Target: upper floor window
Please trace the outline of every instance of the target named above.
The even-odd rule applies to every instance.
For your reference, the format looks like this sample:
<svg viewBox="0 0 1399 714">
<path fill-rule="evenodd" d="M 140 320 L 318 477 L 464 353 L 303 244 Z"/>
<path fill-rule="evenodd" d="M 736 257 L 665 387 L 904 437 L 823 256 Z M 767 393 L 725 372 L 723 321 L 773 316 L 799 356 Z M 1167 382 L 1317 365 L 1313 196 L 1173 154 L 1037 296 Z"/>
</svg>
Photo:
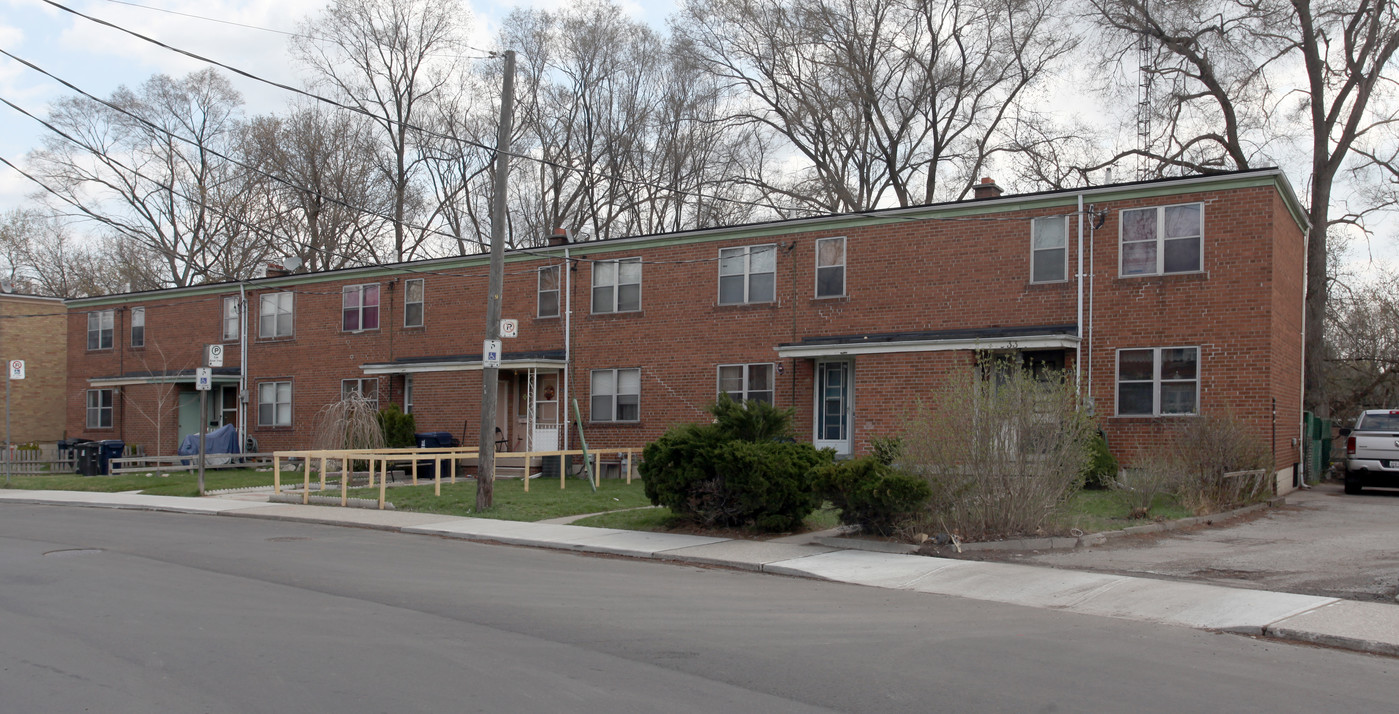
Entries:
<svg viewBox="0 0 1399 714">
<path fill-rule="evenodd" d="M 640 368 L 610 369 L 595 370 L 591 371 L 590 420 L 594 422 L 625 421 L 634 422 L 639 420 Z"/>
<path fill-rule="evenodd" d="M 1177 205 L 1125 210 L 1120 211 L 1121 275 L 1126 276 L 1202 271 L 1203 221 L 1203 203 L 1190 203 Z"/>
<path fill-rule="evenodd" d="M 602 313 L 637 311 L 641 309 L 641 291 L 642 265 L 640 257 L 619 260 L 597 261 L 593 263 L 592 278 L 592 313 Z"/>
<path fill-rule="evenodd" d="M 140 348 L 144 346 L 145 311 L 144 307 L 131 308 L 130 324 L 131 329 L 130 339 L 132 348 Z"/>
<path fill-rule="evenodd" d="M 260 295 L 259 328 L 259 338 L 265 339 L 293 337 L 294 333 L 294 292 L 280 292 Z"/>
<path fill-rule="evenodd" d="M 816 298 L 845 296 L 846 241 L 844 237 L 818 239 L 816 243 Z"/>
<path fill-rule="evenodd" d="M 263 382 L 258 385 L 258 426 L 286 427 L 292 425 L 292 384 L 289 380 L 278 382 Z"/>
<path fill-rule="evenodd" d="M 104 429 L 113 427 L 113 409 L 114 389 L 92 389 L 86 391 L 86 427 L 90 429 Z"/>
<path fill-rule="evenodd" d="M 222 341 L 234 341 L 240 339 L 239 296 L 228 296 L 223 298 L 222 307 Z"/>
<path fill-rule="evenodd" d="M 1189 415 L 1198 413 L 1199 393 L 1199 349 L 1195 346 L 1166 348 L 1123 349 L 1118 351 L 1117 380 L 1117 416 Z"/>
<path fill-rule="evenodd" d="M 557 317 L 560 313 L 560 280 L 561 268 L 557 265 L 540 267 L 538 271 L 537 294 L 537 316 L 542 318 L 551 317 Z"/>
<path fill-rule="evenodd" d="M 342 330 L 349 332 L 379 329 L 379 286 L 375 283 L 362 285 L 346 286 L 343 290 L 342 313 Z"/>
<path fill-rule="evenodd" d="M 1052 216 L 1051 217 L 1037 218 L 1032 221 L 1031 283 L 1062 282 L 1067 280 L 1067 248 L 1068 216 Z"/>
<path fill-rule="evenodd" d="M 102 310 L 88 313 L 87 338 L 87 350 L 96 350 L 111 349 L 113 345 L 114 334 L 115 310 Z"/>
<path fill-rule="evenodd" d="M 348 398 L 352 395 L 358 395 L 370 403 L 374 410 L 378 410 L 378 378 L 372 377 L 370 378 L 358 378 L 342 380 L 342 399 Z"/>
<path fill-rule="evenodd" d="M 775 269 L 776 245 L 763 245 L 721 249 L 719 256 L 719 305 L 775 302 Z"/>
<path fill-rule="evenodd" d="M 424 326 L 424 300 L 425 278 L 405 280 L 404 305 L 404 328 L 420 327 Z"/>
<path fill-rule="evenodd" d="M 718 392 L 728 394 L 733 400 L 740 402 L 751 400 L 772 404 L 774 395 L 774 365 L 770 363 L 756 364 L 719 365 L 718 370 Z"/>
</svg>

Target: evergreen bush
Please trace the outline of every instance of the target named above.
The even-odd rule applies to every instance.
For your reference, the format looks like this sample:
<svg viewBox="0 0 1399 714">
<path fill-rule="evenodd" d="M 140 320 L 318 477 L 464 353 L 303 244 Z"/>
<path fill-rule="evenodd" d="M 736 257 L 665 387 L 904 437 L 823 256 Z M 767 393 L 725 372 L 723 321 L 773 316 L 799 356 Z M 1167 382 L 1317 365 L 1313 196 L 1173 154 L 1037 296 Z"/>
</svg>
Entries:
<svg viewBox="0 0 1399 714">
<path fill-rule="evenodd" d="M 391 403 L 379 410 L 377 417 L 383 434 L 385 446 L 389 448 L 411 448 L 416 446 L 415 431 L 415 419 L 413 415 L 402 412 L 398 405 Z"/>
<path fill-rule="evenodd" d="M 838 518 L 842 524 L 860 526 L 864 532 L 880 535 L 892 535 L 901 527 L 918 516 L 932 497 L 932 490 L 925 480 L 897 471 L 877 455 L 830 465 L 817 470 L 814 477 L 818 491 L 840 511 Z"/>
</svg>

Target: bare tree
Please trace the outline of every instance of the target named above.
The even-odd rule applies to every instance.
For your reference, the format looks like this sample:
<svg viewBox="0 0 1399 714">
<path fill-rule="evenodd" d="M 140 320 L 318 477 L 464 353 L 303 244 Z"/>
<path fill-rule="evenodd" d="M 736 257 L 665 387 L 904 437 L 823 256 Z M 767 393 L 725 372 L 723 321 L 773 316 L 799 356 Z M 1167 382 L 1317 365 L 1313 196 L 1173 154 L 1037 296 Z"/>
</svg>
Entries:
<svg viewBox="0 0 1399 714">
<path fill-rule="evenodd" d="M 261 182 L 256 209 L 268 213 L 257 222 L 268 227 L 282 239 L 271 250 L 272 254 L 297 256 L 310 272 L 377 262 L 384 253 L 392 208 L 392 193 L 377 165 L 369 120 L 341 111 L 308 106 L 291 108 L 284 116 L 259 117 L 250 122 L 244 152 L 249 161 L 269 177 Z"/>
<path fill-rule="evenodd" d="M 15 209 L 0 215 L 0 259 L 17 292 L 69 298 L 84 297 L 160 287 L 161 281 L 151 268 L 157 264 L 142 246 L 112 236 L 84 242 L 75 236 L 68 226 L 50 213 L 36 209 Z"/>
<path fill-rule="evenodd" d="M 393 258 L 399 261 L 412 257 L 430 234 L 424 225 L 409 229 L 415 205 L 414 183 L 425 157 L 415 149 L 422 140 L 413 127 L 425 118 L 424 104 L 434 100 L 449 83 L 448 70 L 459 58 L 464 18 L 459 4 L 451 0 L 335 0 L 322 14 L 304 23 L 293 47 L 295 55 L 312 70 L 321 84 L 334 88 L 341 96 L 374 120 L 384 141 L 380 167 L 391 187 L 394 231 Z"/>
<path fill-rule="evenodd" d="M 59 198 L 53 206 L 63 217 L 88 221 L 149 251 L 160 266 L 159 280 L 162 285 L 183 286 L 240 276 L 227 273 L 219 264 L 226 252 L 249 249 L 237 211 L 251 184 L 248 175 L 227 159 L 236 143 L 242 99 L 225 78 L 211 69 L 177 79 L 157 74 L 134 91 L 120 87 L 106 104 L 83 97 L 68 97 L 55 103 L 48 121 L 67 136 L 49 135 L 30 157 L 34 170 Z"/>
<path fill-rule="evenodd" d="M 735 91 L 734 123 L 758 126 L 780 138 L 800 168 L 790 180 L 762 179 L 763 189 L 783 202 L 825 212 L 862 210 L 888 204 L 907 205 L 964 195 L 994 154 L 1016 150 L 1010 130 L 1024 94 L 1048 77 L 1056 62 L 1075 46 L 1074 35 L 1052 18 L 1049 0 L 970 0 L 959 2 L 911 2 L 907 0 L 688 0 L 681 9 L 674 31 L 693 59 Z"/>
<path fill-rule="evenodd" d="M 1214 171 L 1285 159 L 1291 150 L 1306 158 L 1309 230 L 1307 263 L 1308 275 L 1305 316 L 1307 405 L 1325 417 L 1331 406 L 1326 393 L 1324 323 L 1329 289 L 1326 242 L 1338 224 L 1362 224 L 1368 208 L 1333 214 L 1334 192 L 1346 169 L 1366 160 L 1361 149 L 1394 145 L 1399 139 L 1399 104 L 1395 104 L 1399 26 L 1399 2 L 1388 0 L 1200 0 L 1149 3 L 1144 0 L 1088 0 L 1107 36 L 1118 40 L 1108 46 L 1109 62 L 1134 58 L 1138 43 L 1147 39 L 1153 52 L 1146 71 L 1159 82 L 1152 114 L 1155 132 L 1150 145 L 1120 152 L 1117 158 L 1138 154 L 1155 163 L 1157 171 Z M 1372 152 L 1372 160 L 1386 155 Z"/>
</svg>

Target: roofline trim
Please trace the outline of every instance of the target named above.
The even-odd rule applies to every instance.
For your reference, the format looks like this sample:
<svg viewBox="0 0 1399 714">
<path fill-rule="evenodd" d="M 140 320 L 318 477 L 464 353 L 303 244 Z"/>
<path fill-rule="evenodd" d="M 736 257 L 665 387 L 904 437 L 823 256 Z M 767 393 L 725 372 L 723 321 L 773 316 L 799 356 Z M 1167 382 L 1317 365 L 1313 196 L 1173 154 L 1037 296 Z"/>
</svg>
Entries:
<svg viewBox="0 0 1399 714">
<path fill-rule="evenodd" d="M 893 342 L 804 345 L 787 345 L 774 348 L 780 358 L 809 358 L 921 352 L 997 350 L 1004 349 L 1077 349 L 1079 341 L 1076 336 L 1068 334 L 982 339 L 913 340 Z"/>
</svg>

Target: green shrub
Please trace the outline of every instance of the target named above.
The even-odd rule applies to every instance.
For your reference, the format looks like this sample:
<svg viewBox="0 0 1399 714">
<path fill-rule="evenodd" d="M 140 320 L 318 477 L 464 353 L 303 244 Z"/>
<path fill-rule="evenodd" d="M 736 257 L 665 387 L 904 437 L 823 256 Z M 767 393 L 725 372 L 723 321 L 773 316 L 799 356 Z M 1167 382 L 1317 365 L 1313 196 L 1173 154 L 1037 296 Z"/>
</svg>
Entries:
<svg viewBox="0 0 1399 714">
<path fill-rule="evenodd" d="M 839 519 L 842 524 L 860 526 L 864 532 L 880 535 L 891 535 L 901 526 L 916 517 L 932 497 L 931 487 L 922 479 L 899 472 L 880 460 L 878 455 L 868 457 L 822 467 L 815 472 L 814 478 L 818 491 L 840 511 Z"/>
<path fill-rule="evenodd" d="M 1100 431 L 1088 444 L 1089 454 L 1089 461 L 1083 472 L 1084 488 L 1100 490 L 1113 488 L 1118 476 L 1119 465 L 1116 459 L 1109 450 L 1105 437 Z"/>
<path fill-rule="evenodd" d="M 378 420 L 383 434 L 385 446 L 389 448 L 410 448 L 416 446 L 415 433 L 415 419 L 413 415 L 403 413 L 396 404 L 390 403 L 378 412 Z"/>
<path fill-rule="evenodd" d="M 737 404 L 724 395 L 710 410 L 716 416 L 713 424 L 675 426 L 645 448 L 639 470 L 644 480 L 645 493 L 654 505 L 662 505 L 703 525 L 732 527 L 751 525 L 766 531 L 788 530 L 796 527 L 821 503 L 811 481 L 812 470 L 831 462 L 831 453 L 790 439 L 791 411 L 756 402 Z"/>
<path fill-rule="evenodd" d="M 896 436 L 889 437 L 874 437 L 870 439 L 871 456 L 878 462 L 887 466 L 893 466 L 904 454 L 902 439 Z"/>
</svg>

